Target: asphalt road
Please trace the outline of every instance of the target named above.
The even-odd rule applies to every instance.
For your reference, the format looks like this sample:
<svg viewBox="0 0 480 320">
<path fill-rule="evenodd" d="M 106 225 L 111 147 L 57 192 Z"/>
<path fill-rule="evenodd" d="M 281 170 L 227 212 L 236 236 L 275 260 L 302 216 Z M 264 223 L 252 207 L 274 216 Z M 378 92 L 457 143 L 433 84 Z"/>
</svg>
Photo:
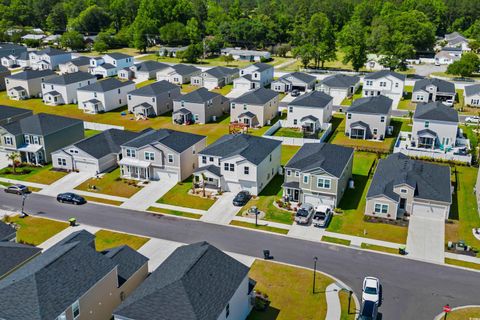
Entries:
<svg viewBox="0 0 480 320">
<path fill-rule="evenodd" d="M 78 206 L 57 203 L 53 197 L 31 194 L 26 201 L 25 211 L 34 215 L 66 220 L 70 217 L 76 217 L 78 222 L 95 226 L 186 243 L 191 243 L 205 240 L 224 250 L 262 258 L 262 249 L 269 249 L 275 260 L 311 268 L 314 256 L 318 257 L 318 269 L 337 277 L 353 288 L 360 298 L 362 278 L 368 275 L 380 277 L 382 283 L 384 301 L 380 309 L 384 319 L 431 319 L 441 311 L 442 306 L 448 303 L 452 306 L 480 304 L 480 273 L 468 271 L 391 256 L 336 246 L 295 239 L 282 236 L 217 225 L 107 206 L 90 204 Z M 21 197 L 0 192 L 0 208 L 10 210 L 19 210 L 21 203 Z"/>
</svg>

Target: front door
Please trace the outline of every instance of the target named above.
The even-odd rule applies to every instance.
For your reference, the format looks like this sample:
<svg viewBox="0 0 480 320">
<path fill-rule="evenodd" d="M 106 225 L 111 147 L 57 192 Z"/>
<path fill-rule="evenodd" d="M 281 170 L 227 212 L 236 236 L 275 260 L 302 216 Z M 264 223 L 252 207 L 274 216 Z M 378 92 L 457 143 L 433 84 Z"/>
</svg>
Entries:
<svg viewBox="0 0 480 320">
<path fill-rule="evenodd" d="M 298 189 L 294 189 L 293 196 L 293 201 L 298 202 L 299 198 L 299 191 Z"/>
<path fill-rule="evenodd" d="M 405 210 L 406 206 L 406 200 L 405 198 L 401 198 L 400 200 L 400 204 L 399 205 L 400 209 Z"/>
</svg>

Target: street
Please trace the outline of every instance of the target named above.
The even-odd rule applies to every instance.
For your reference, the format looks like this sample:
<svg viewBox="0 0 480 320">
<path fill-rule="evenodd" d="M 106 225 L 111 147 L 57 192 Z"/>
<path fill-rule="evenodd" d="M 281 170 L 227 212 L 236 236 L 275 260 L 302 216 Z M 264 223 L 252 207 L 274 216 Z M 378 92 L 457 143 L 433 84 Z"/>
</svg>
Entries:
<svg viewBox="0 0 480 320">
<path fill-rule="evenodd" d="M 90 204 L 76 206 L 56 203 L 55 198 L 32 193 L 25 203 L 25 211 L 29 214 L 64 220 L 75 216 L 80 224 L 85 223 L 96 227 L 105 228 L 175 241 L 189 243 L 205 240 L 224 250 L 251 256 L 262 257 L 262 249 L 269 249 L 275 260 L 311 268 L 314 256 L 318 257 L 317 268 L 338 278 L 354 289 L 357 295 L 361 296 L 361 282 L 366 275 L 379 277 L 383 285 L 384 301 L 380 309 L 384 319 L 431 319 L 440 312 L 446 303 L 455 306 L 479 304 L 480 273 L 371 252 L 295 239 L 283 236 L 218 225 L 114 207 Z M 21 197 L 0 192 L 0 209 L 18 211 L 21 206 Z"/>
</svg>

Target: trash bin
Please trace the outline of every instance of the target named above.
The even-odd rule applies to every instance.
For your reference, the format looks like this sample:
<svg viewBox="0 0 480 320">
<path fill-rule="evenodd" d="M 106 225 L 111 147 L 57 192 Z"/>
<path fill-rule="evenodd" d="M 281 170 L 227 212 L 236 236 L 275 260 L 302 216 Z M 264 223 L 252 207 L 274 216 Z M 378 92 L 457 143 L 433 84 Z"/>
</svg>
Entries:
<svg viewBox="0 0 480 320">
<path fill-rule="evenodd" d="M 400 246 L 399 249 L 399 254 L 402 255 L 406 255 L 406 247 L 404 246 Z"/>
<path fill-rule="evenodd" d="M 264 258 L 265 260 L 269 260 L 270 258 L 270 251 L 268 250 L 263 250 Z"/>
<path fill-rule="evenodd" d="M 68 220 L 70 224 L 70 226 L 76 226 L 76 218 L 72 218 L 74 217 L 70 218 L 68 219 L 70 220 Z"/>
</svg>

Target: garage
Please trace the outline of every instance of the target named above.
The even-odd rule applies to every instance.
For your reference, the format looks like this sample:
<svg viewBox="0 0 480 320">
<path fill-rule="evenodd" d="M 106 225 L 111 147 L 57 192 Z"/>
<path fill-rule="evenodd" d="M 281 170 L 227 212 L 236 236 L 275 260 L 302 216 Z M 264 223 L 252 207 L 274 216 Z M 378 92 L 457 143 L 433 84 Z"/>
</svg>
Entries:
<svg viewBox="0 0 480 320">
<path fill-rule="evenodd" d="M 154 170 L 153 177 L 154 180 L 166 180 L 179 181 L 178 173 L 177 172 L 173 172 L 158 170 Z"/>
<path fill-rule="evenodd" d="M 4 168 L 8 166 L 10 162 L 7 157 L 9 154 L 9 152 L 4 151 L 0 151 L 0 169 Z"/>
<path fill-rule="evenodd" d="M 90 172 L 95 173 L 98 171 L 98 167 L 97 164 L 92 162 L 75 160 L 74 163 L 74 168 L 79 171 L 82 172 Z"/>
<path fill-rule="evenodd" d="M 413 203 L 412 211 L 412 215 L 416 216 L 420 216 L 422 217 L 442 220 L 442 221 L 448 218 L 446 213 L 448 208 L 445 206 L 434 205 L 425 203 Z"/>
<path fill-rule="evenodd" d="M 317 195 L 305 194 L 304 197 L 304 203 L 308 203 L 313 205 L 315 207 L 319 205 L 327 205 L 334 209 L 335 205 L 335 199 L 333 196 L 321 195 Z"/>
</svg>

